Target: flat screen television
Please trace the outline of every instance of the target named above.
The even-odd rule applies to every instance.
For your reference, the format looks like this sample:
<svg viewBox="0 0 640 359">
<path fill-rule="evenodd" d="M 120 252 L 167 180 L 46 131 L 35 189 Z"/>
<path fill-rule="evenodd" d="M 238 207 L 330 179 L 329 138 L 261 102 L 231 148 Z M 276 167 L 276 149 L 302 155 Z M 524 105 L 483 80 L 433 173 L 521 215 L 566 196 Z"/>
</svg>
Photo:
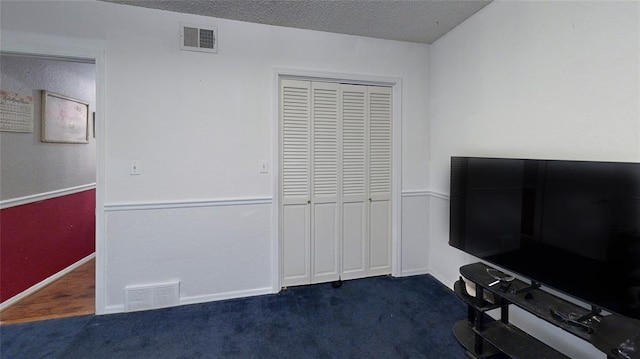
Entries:
<svg viewBox="0 0 640 359">
<path fill-rule="evenodd" d="M 640 163 L 600 162 L 467 157 L 451 157 L 450 224 L 450 245 L 497 266 L 567 294 L 597 307 L 629 317 L 640 319 Z"/>
</svg>

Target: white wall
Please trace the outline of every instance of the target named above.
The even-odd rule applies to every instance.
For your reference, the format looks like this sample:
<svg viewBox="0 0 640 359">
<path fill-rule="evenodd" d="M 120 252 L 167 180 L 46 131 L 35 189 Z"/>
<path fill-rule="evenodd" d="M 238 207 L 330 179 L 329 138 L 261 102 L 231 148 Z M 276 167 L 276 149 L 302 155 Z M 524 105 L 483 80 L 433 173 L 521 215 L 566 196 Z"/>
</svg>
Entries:
<svg viewBox="0 0 640 359">
<path fill-rule="evenodd" d="M 124 286 L 180 280 L 183 290 L 182 303 L 261 293 L 271 288 L 271 275 L 279 266 L 270 257 L 272 235 L 272 175 L 259 173 L 259 161 L 272 159 L 276 68 L 283 68 L 374 76 L 402 78 L 402 188 L 406 190 L 425 190 L 427 182 L 427 148 L 428 47 L 424 45 L 275 27 L 152 10 L 101 2 L 1 1 L 2 30 L 53 35 L 70 39 L 85 38 L 103 40 L 106 47 L 105 188 L 106 232 L 104 237 L 106 294 L 103 311 L 122 311 Z M 219 54 L 210 54 L 180 51 L 178 35 L 180 22 L 217 26 L 219 33 Z M 409 225 L 402 233 L 412 238 L 402 249 L 410 253 L 426 252 L 422 260 L 408 260 L 401 268 L 409 273 L 426 270 L 428 242 L 425 233 L 411 233 L 421 226 Z M 138 160 L 142 174 L 138 176 L 129 175 L 130 160 Z"/>
<path fill-rule="evenodd" d="M 640 2 L 493 2 L 432 45 L 429 52 L 430 190 L 449 194 L 449 158 L 453 155 L 620 161 L 640 161 Z M 448 246 L 448 199 L 430 198 L 430 267 L 434 275 L 449 286 L 457 279 L 459 266 L 474 261 L 472 257 Z M 589 345 L 524 313 L 519 312 L 512 316 L 515 321 L 572 357 L 605 357 Z"/>
<path fill-rule="evenodd" d="M 95 170 L 96 148 L 92 129 L 91 112 L 95 111 L 95 65 L 91 64 L 47 59 L 0 55 L 1 89 L 33 97 L 34 121 L 34 131 L 30 133 L 0 132 L 0 150 L 2 157 L 0 164 L 0 200 L 14 199 L 84 185 L 95 183 Z M 90 103 L 89 144 L 41 143 L 41 89 L 54 92 Z"/>
<path fill-rule="evenodd" d="M 402 198 L 401 222 L 402 234 L 402 241 L 400 250 L 402 259 L 400 271 L 403 276 L 429 273 L 429 259 L 430 249 L 428 240 L 429 226 L 429 195 L 428 191 L 404 191 Z"/>
</svg>

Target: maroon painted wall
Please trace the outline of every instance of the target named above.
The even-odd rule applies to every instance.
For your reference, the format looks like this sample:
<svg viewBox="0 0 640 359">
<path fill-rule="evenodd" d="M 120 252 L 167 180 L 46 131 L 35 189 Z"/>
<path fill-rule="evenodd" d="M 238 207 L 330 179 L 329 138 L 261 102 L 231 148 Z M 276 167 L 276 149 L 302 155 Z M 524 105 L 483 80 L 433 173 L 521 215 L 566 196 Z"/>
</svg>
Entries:
<svg viewBox="0 0 640 359">
<path fill-rule="evenodd" d="M 95 189 L 4 209 L 0 210 L 0 302 L 3 302 L 93 253 L 95 249 Z"/>
</svg>

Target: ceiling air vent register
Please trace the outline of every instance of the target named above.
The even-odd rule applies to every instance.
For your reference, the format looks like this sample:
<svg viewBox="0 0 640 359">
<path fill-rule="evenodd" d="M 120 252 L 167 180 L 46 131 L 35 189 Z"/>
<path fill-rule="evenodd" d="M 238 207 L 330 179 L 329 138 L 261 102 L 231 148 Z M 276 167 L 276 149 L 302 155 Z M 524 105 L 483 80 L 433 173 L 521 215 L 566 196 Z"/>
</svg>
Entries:
<svg viewBox="0 0 640 359">
<path fill-rule="evenodd" d="M 181 50 L 204 52 L 217 53 L 218 45 L 217 26 L 208 26 L 208 28 L 204 28 L 194 25 L 181 24 L 180 29 L 180 46 Z"/>
</svg>

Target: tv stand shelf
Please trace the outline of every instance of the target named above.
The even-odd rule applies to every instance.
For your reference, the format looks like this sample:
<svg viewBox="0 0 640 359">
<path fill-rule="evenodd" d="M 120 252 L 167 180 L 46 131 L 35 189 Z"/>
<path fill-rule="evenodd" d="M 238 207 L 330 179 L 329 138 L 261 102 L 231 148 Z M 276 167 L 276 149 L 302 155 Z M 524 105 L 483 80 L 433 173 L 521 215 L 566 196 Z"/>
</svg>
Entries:
<svg viewBox="0 0 640 359">
<path fill-rule="evenodd" d="M 608 358 L 623 358 L 624 356 L 616 354 L 615 348 L 602 348 L 597 346 L 593 339 L 594 331 L 605 317 L 616 324 L 623 323 L 631 329 L 621 333 L 613 333 L 619 337 L 631 338 L 640 331 L 640 327 L 636 326 L 639 321 L 617 316 L 601 317 L 597 311 L 591 311 L 562 299 L 517 279 L 512 280 L 507 288 L 501 289 L 501 285 L 491 285 L 497 280 L 487 272 L 490 267 L 482 263 L 473 263 L 460 268 L 461 279 L 454 285 L 455 293 L 468 305 L 468 318 L 455 324 L 453 330 L 456 337 L 466 350 L 466 355 L 471 358 L 485 358 L 501 352 L 512 358 L 568 358 L 568 357 L 534 338 L 509 322 L 509 312 L 508 307 L 512 304 L 593 344 L 608 355 Z M 485 314 L 488 310 L 500 309 L 501 316 L 500 320 L 494 320 Z M 467 291 L 462 276 L 475 285 L 475 295 L 470 295 Z M 597 333 L 606 338 L 609 333 Z M 599 338 L 595 338 L 597 343 Z"/>
</svg>

